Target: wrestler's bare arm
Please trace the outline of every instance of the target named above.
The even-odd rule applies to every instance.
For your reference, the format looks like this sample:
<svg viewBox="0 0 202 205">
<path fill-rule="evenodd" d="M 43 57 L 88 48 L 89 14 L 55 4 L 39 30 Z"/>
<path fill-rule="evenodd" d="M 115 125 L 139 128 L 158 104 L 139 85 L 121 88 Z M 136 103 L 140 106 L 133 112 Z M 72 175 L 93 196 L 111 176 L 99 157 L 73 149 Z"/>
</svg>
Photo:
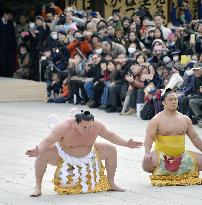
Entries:
<svg viewBox="0 0 202 205">
<path fill-rule="evenodd" d="M 61 130 L 63 130 L 63 126 L 61 125 L 57 126 L 54 130 L 52 130 L 50 134 L 40 142 L 38 146 L 39 152 L 40 153 L 41 153 L 46 150 L 52 145 L 56 143 L 56 142 L 60 140 L 63 135 L 62 136 L 63 131 Z"/>
<path fill-rule="evenodd" d="M 105 127 L 105 125 L 100 122 L 96 122 L 98 123 L 99 130 L 100 130 L 99 134 L 100 136 L 114 144 L 121 146 L 123 146 L 131 148 L 138 148 L 142 146 L 144 144 L 141 142 L 137 142 L 132 140 L 134 139 L 126 140 L 124 139 L 120 137 L 120 136 L 113 132 L 109 130 Z"/>
<path fill-rule="evenodd" d="M 202 151 L 202 141 L 198 134 L 196 132 L 193 127 L 192 122 L 187 116 L 184 116 L 185 119 L 188 125 L 188 128 L 186 133 L 187 135 L 190 139 L 195 147 L 201 151 Z"/>
<path fill-rule="evenodd" d="M 119 136 L 113 132 L 109 130 L 105 127 L 105 125 L 100 122 L 97 122 L 100 129 L 100 133 L 99 134 L 100 136 L 114 144 L 121 146 L 127 146 L 128 141 L 127 141 L 123 139 Z"/>
<path fill-rule="evenodd" d="M 28 150 L 26 151 L 26 155 L 28 155 L 30 157 L 36 157 L 40 155 L 40 154 L 46 150 L 52 145 L 56 142 L 63 136 L 62 133 L 64 133 L 64 126 L 62 125 L 58 125 L 47 137 L 40 142 L 38 146 L 37 146 L 33 149 Z"/>
<path fill-rule="evenodd" d="M 158 120 L 159 116 L 155 116 L 155 117 L 151 119 L 147 126 L 145 139 L 144 144 L 145 149 L 145 153 L 150 153 L 152 146 L 154 140 L 157 134 L 158 124 Z"/>
</svg>

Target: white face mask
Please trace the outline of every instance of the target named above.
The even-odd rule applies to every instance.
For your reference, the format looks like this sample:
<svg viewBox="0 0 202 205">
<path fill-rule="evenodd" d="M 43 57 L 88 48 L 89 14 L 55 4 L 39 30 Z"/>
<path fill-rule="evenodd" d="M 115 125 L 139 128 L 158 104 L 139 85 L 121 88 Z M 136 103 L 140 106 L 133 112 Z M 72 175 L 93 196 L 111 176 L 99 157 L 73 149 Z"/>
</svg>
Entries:
<svg viewBox="0 0 202 205">
<path fill-rule="evenodd" d="M 51 37 L 52 37 L 52 39 L 56 40 L 57 38 L 57 33 L 53 33 Z"/>
<path fill-rule="evenodd" d="M 137 48 L 131 47 L 129 47 L 128 50 L 129 54 L 131 54 L 135 53 L 136 49 Z"/>
<path fill-rule="evenodd" d="M 102 52 L 102 48 L 98 48 L 100 49 L 96 49 L 95 51 L 97 54 L 101 54 Z"/>
<path fill-rule="evenodd" d="M 179 60 L 179 56 L 173 56 L 173 59 L 175 62 Z"/>
</svg>

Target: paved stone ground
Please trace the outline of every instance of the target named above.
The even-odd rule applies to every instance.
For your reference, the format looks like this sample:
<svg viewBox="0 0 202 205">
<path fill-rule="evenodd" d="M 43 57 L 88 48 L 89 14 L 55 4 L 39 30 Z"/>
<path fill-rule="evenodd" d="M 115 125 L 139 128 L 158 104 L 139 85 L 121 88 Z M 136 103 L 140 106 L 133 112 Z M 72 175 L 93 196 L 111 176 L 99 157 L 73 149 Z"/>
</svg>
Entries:
<svg viewBox="0 0 202 205">
<path fill-rule="evenodd" d="M 49 115 L 53 113 L 59 115 L 61 119 L 65 119 L 72 105 L 65 104 L 61 105 L 40 103 L 0 103 L 0 162 L 1 166 L 0 173 L 0 205 L 67 205 L 76 205 L 80 204 L 85 205 L 99 205 L 103 204 L 108 205 L 123 205 L 148 204 L 163 205 L 173 204 L 177 205 L 194 204 L 202 204 L 202 196 L 201 194 L 202 186 L 172 187 L 152 187 L 148 178 L 148 174 L 143 172 L 141 168 L 141 162 L 144 152 L 143 148 L 138 150 L 132 150 L 122 147 L 118 147 L 118 167 L 116 176 L 116 180 L 119 185 L 128 190 L 124 193 L 112 192 L 105 192 L 93 194 L 88 194 L 61 196 L 57 195 L 53 190 L 53 185 L 51 181 L 54 171 L 54 167 L 49 166 L 44 177 L 43 186 L 43 196 L 36 198 L 30 198 L 29 195 L 34 189 L 34 159 L 25 157 L 25 151 L 39 143 L 41 139 L 47 135 L 50 130 L 46 127 L 46 120 Z M 140 120 L 133 116 L 121 116 L 117 113 L 109 114 L 93 108 L 92 113 L 106 124 L 110 129 L 115 131 L 126 139 L 133 137 L 137 140 L 144 141 L 145 129 L 148 122 Z M 186 143 L 189 149 L 197 150 L 192 145 L 188 139 Z M 202 138 L 202 129 L 196 128 Z M 85 106 L 78 106 L 79 109 L 85 109 Z"/>
</svg>

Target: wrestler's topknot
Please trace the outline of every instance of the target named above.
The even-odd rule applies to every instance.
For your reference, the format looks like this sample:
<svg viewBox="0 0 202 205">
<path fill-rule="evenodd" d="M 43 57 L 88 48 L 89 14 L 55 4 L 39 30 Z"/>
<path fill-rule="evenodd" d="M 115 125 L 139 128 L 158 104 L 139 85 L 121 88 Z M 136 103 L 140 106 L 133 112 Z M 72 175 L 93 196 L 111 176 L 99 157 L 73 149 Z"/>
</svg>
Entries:
<svg viewBox="0 0 202 205">
<path fill-rule="evenodd" d="M 161 97 L 161 101 L 164 101 L 168 94 L 173 93 L 174 93 L 174 90 L 170 89 L 172 88 L 167 88 L 164 93 Z"/>
<path fill-rule="evenodd" d="M 93 120 L 94 122 L 94 116 L 89 112 L 91 111 L 87 111 L 81 110 L 81 112 L 76 114 L 75 117 L 77 123 L 79 124 L 82 120 L 86 121 L 90 121 Z"/>
</svg>

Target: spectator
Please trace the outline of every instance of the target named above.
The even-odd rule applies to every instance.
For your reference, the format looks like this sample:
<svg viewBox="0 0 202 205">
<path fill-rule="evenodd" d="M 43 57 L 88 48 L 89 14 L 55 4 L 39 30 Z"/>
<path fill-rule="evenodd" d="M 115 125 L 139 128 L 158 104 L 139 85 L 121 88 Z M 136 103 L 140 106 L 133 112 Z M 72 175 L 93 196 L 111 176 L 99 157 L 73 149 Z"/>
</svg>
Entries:
<svg viewBox="0 0 202 205">
<path fill-rule="evenodd" d="M 173 3 L 172 1 L 171 16 L 171 20 L 173 25 L 177 26 L 184 25 L 185 21 L 186 22 L 190 23 L 192 19 L 192 18 L 189 8 L 189 4 L 185 2 L 183 2 L 183 5 L 179 5 L 179 2 L 178 5 L 175 5 L 174 1 Z M 177 9 L 179 10 L 178 15 L 177 17 Z"/>
<path fill-rule="evenodd" d="M 2 18 L 0 18 L 0 76 L 7 77 L 12 77 L 13 75 L 13 69 L 15 64 L 16 44 L 16 39 L 13 21 L 11 20 L 10 20 L 12 15 L 11 11 L 7 10 L 4 10 Z"/>
<path fill-rule="evenodd" d="M 130 17 L 126 16 L 124 16 L 122 20 L 122 27 L 124 32 L 124 36 L 127 37 L 129 32 L 129 27 L 132 22 L 132 19 Z"/>
<path fill-rule="evenodd" d="M 57 95 L 54 99 L 50 99 L 49 98 L 48 103 L 53 103 L 51 102 L 58 103 L 66 103 L 67 99 L 69 93 L 68 86 L 67 78 L 66 77 L 63 81 L 61 90 L 58 95 L 58 97 Z"/>
<path fill-rule="evenodd" d="M 68 102 L 71 103 L 79 104 L 80 103 L 84 105 L 87 103 L 88 99 L 88 97 L 84 88 L 84 84 L 86 79 L 85 72 L 85 66 L 87 66 L 87 62 L 84 62 L 81 56 L 77 54 L 77 56 L 76 54 L 72 60 L 70 57 L 69 62 L 68 71 L 68 76 L 70 87 L 70 93 L 68 98 Z M 76 96 L 76 102 L 74 102 L 74 96 Z"/>
<path fill-rule="evenodd" d="M 62 14 L 63 13 L 62 9 L 58 6 L 56 6 L 54 1 L 50 1 L 48 5 L 47 6 L 45 5 L 42 6 L 41 17 L 42 15 L 44 19 L 47 19 L 48 17 L 47 13 L 51 10 L 53 10 L 51 11 L 58 15 Z"/>
<path fill-rule="evenodd" d="M 20 44 L 19 49 L 19 53 L 17 59 L 19 67 L 19 69 L 14 73 L 13 77 L 16 78 L 25 79 L 29 79 L 30 75 L 31 71 L 30 73 L 32 66 L 32 60 L 30 54 L 29 54 L 27 46 L 24 44 Z"/>
<path fill-rule="evenodd" d="M 26 42 L 29 38 L 29 26 L 27 22 L 28 19 L 26 15 L 25 14 L 21 14 L 19 18 L 19 22 L 17 24 L 15 28 L 16 37 L 17 45 L 18 46 L 22 43 L 26 43 Z"/>
<path fill-rule="evenodd" d="M 47 89 L 48 97 L 47 102 L 54 102 L 54 101 L 58 96 L 60 92 L 61 88 L 61 86 L 58 75 L 56 74 L 58 73 L 53 73 L 51 77 L 51 81 L 49 85 L 48 83 Z"/>
<path fill-rule="evenodd" d="M 196 42 L 195 47 L 196 53 L 201 54 L 202 52 L 202 21 L 199 21 L 197 28 L 198 34 L 196 38 Z"/>
<path fill-rule="evenodd" d="M 126 51 L 123 45 L 120 45 L 120 44 L 109 41 L 102 41 L 102 53 L 108 54 L 109 53 L 111 54 L 113 58 L 115 58 L 119 55 L 121 54 L 125 54 L 126 52 Z"/>
<path fill-rule="evenodd" d="M 88 68 L 87 67 L 86 73 L 86 77 L 91 78 L 91 80 L 86 82 L 85 81 L 84 87 L 89 99 L 89 101 L 88 105 L 92 107 L 98 107 L 100 104 L 101 96 L 103 88 L 102 82 L 100 82 L 100 79 L 104 78 L 103 77 L 102 71 L 100 66 L 101 56 L 95 53 L 96 54 L 93 54 L 91 58 L 92 62 Z M 97 92 L 98 93 L 95 92 L 99 90 L 99 93 Z"/>
<path fill-rule="evenodd" d="M 202 128 L 202 98 L 198 98 L 200 99 L 191 99 L 189 102 L 190 109 L 192 110 L 194 116 L 192 116 L 192 119 L 195 119 L 198 124 L 199 127 Z M 202 94 L 202 88 L 201 86 L 200 91 Z"/>
<path fill-rule="evenodd" d="M 170 32 L 171 34 L 171 30 L 170 29 L 165 27 L 163 24 L 163 20 L 161 15 L 157 13 L 157 14 L 154 15 L 154 23 L 155 27 L 161 29 L 161 30 L 163 34 L 164 39 L 168 39 L 167 38 L 169 34 Z"/>
<path fill-rule="evenodd" d="M 67 44 L 67 48 L 70 53 L 70 56 L 72 59 L 75 54 L 79 54 L 83 56 L 83 58 L 85 58 L 91 53 L 92 49 L 89 42 L 82 36 L 81 32 L 78 31 L 74 33 L 74 39 L 68 46 Z"/>
</svg>

